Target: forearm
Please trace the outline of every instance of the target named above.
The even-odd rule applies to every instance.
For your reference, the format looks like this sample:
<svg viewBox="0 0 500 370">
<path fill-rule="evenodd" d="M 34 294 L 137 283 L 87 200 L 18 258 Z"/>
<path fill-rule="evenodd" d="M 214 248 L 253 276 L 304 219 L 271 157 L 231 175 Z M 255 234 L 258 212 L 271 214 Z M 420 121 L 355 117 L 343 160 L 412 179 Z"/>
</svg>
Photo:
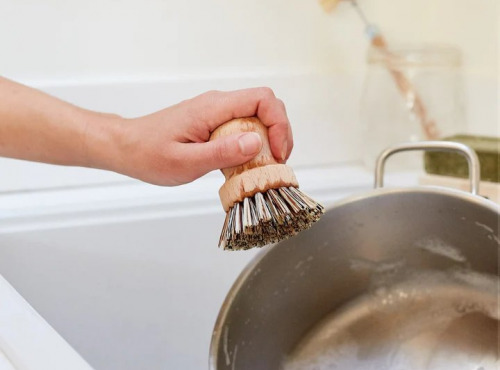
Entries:
<svg viewBox="0 0 500 370">
<path fill-rule="evenodd" d="M 277 161 L 285 162 L 293 147 L 292 133 L 284 105 L 269 88 L 257 88 L 226 92 L 211 91 L 149 115 L 132 119 L 126 119 L 113 115 L 94 112 L 80 108 L 38 91 L 0 77 L 0 156 L 64 165 L 81 166 L 110 170 L 159 185 L 178 185 L 192 181 L 212 170 L 240 165 L 252 159 L 262 148 L 260 136 L 254 133 L 243 133 L 231 135 L 208 142 L 210 135 L 218 126 L 234 118 L 257 116 L 268 129 L 270 148 Z"/>
<path fill-rule="evenodd" d="M 115 127 L 119 122 L 119 118 L 82 109 L 36 90 L 0 77 L 0 156 L 64 165 L 71 165 L 103 168 L 112 167 L 108 161 L 113 155 L 107 151 L 112 151 L 113 147 Z"/>
</svg>

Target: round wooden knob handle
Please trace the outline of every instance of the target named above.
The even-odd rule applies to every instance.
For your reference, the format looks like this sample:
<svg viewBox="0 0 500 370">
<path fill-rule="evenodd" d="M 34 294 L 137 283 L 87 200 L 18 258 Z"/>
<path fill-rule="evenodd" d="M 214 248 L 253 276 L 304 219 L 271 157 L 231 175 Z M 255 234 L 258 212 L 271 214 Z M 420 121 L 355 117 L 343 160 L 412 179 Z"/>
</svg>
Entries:
<svg viewBox="0 0 500 370">
<path fill-rule="evenodd" d="M 227 168 L 221 170 L 226 178 L 225 182 L 219 191 L 221 202 L 226 212 L 236 203 L 243 201 L 244 198 L 253 196 L 258 192 L 264 192 L 270 189 L 274 189 L 285 186 L 291 186 L 298 187 L 298 183 L 292 169 L 288 166 L 278 163 L 272 154 L 269 143 L 267 128 L 257 117 L 251 117 L 247 118 L 240 118 L 234 119 L 220 126 L 211 133 L 210 141 L 214 140 L 221 137 L 244 132 L 257 132 L 261 137 L 263 145 L 261 151 L 251 160 L 241 165 L 233 167 Z"/>
</svg>

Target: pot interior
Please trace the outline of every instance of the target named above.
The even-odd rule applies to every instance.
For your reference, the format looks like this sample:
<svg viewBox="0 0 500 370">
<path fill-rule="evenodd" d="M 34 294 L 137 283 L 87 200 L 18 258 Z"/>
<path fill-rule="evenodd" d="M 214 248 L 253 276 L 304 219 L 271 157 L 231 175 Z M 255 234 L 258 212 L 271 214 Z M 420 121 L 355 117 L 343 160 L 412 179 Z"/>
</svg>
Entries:
<svg viewBox="0 0 500 370">
<path fill-rule="evenodd" d="M 211 366 L 215 369 L 410 369 L 463 369 L 486 370 L 498 368 L 498 348 L 499 312 L 498 295 L 499 273 L 498 209 L 490 203 L 464 193 L 420 188 L 401 190 L 380 190 L 331 208 L 314 227 L 267 250 L 244 271 L 230 293 L 221 311 L 214 333 L 211 352 Z"/>
</svg>

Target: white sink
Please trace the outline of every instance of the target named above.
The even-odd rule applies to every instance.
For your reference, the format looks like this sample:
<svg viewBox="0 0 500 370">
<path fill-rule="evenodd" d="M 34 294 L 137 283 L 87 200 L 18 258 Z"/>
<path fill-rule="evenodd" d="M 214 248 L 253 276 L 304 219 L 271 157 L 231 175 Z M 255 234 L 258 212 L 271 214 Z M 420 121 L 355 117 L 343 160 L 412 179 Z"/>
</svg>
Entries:
<svg viewBox="0 0 500 370">
<path fill-rule="evenodd" d="M 110 370 L 203 369 L 208 367 L 208 353 L 213 327 L 220 307 L 230 287 L 243 267 L 259 251 L 225 252 L 218 249 L 217 244 L 224 216 L 216 194 L 222 178 L 214 176 L 181 188 L 160 188 L 136 183 L 104 188 L 66 190 L 33 194 L 0 195 L 0 273 L 47 322 L 36 316 L 47 328 L 53 327 L 85 361 L 72 352 L 83 370 L 86 361 L 96 370 Z M 328 204 L 351 193 L 370 188 L 371 175 L 358 170 L 320 168 L 317 173 L 296 171 L 303 190 L 318 200 Z M 44 352 L 57 359 L 58 348 L 46 344 Z M 25 367 L 29 370 L 57 370 L 57 367 Z M 80 369 L 77 365 L 60 369 Z M 24 355 L 34 360 L 30 353 L 25 351 Z M 53 336 L 64 342 L 54 331 Z M 0 304 L 0 317 L 4 314 Z"/>
</svg>

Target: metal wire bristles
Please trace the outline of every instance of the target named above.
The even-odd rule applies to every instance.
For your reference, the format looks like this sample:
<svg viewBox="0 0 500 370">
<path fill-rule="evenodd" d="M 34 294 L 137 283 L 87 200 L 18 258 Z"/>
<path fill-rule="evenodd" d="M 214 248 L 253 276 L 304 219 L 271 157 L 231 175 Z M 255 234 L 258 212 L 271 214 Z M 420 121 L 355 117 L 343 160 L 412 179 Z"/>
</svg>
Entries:
<svg viewBox="0 0 500 370">
<path fill-rule="evenodd" d="M 292 187 L 282 187 L 278 189 L 271 189 L 264 193 L 256 193 L 252 198 L 246 198 L 241 202 L 235 204 L 228 210 L 218 245 L 225 250 L 243 250 L 255 247 L 259 247 L 288 238 L 309 227 L 320 218 L 324 211 L 324 207 L 296 188 Z"/>
</svg>

